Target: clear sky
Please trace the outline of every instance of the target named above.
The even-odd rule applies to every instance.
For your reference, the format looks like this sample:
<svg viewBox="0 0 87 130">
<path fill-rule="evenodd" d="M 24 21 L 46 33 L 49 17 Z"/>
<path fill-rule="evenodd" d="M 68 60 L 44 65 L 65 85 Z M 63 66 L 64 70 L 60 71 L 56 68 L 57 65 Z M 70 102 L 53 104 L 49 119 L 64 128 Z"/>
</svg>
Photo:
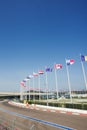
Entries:
<svg viewBox="0 0 87 130">
<path fill-rule="evenodd" d="M 45 70 L 45 66 L 47 66 L 52 67 L 54 63 L 61 63 L 63 66 L 63 68 L 57 72 L 59 88 L 63 89 L 67 87 L 67 80 L 66 67 L 65 58 L 68 59 L 74 59 L 75 63 L 71 66 L 69 66 L 69 69 L 71 85 L 72 89 L 80 89 L 78 88 L 84 89 L 85 87 L 82 70 L 80 60 L 80 53 L 84 55 L 87 55 L 87 0 L 1 0 L 0 3 L 0 91 L 19 91 L 20 87 L 19 88 L 20 82 L 20 81 L 24 79 L 28 75 L 33 73 L 33 71 L 37 72 L 39 68 Z M 53 71 L 51 74 L 48 74 L 49 78 L 49 88 L 55 88 L 54 73 Z M 87 61 L 86 63 L 85 61 L 84 66 L 86 73 L 86 77 L 87 75 Z M 50 75 L 54 76 L 53 77 L 52 79 Z"/>
</svg>

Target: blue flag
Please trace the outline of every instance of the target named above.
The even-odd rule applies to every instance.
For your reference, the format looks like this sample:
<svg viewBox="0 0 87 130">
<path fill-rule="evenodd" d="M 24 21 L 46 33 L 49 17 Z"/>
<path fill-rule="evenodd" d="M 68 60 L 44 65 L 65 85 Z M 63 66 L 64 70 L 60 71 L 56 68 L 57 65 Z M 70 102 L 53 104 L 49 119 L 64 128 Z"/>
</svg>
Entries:
<svg viewBox="0 0 87 130">
<path fill-rule="evenodd" d="M 87 61 L 87 56 L 81 55 L 81 61 Z"/>
<path fill-rule="evenodd" d="M 52 68 L 46 68 L 46 72 L 52 72 Z"/>
</svg>

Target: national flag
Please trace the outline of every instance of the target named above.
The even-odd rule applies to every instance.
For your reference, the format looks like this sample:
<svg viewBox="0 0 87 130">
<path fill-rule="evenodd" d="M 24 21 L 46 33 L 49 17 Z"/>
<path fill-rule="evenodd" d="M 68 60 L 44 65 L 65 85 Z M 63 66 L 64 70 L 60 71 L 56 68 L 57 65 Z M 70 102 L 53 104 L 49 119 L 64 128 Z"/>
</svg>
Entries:
<svg viewBox="0 0 87 130">
<path fill-rule="evenodd" d="M 24 80 L 25 82 L 29 80 L 29 78 L 25 78 Z"/>
<path fill-rule="evenodd" d="M 26 77 L 28 80 L 31 79 L 29 76 Z"/>
<path fill-rule="evenodd" d="M 85 56 L 85 61 L 87 61 L 87 56 Z"/>
<path fill-rule="evenodd" d="M 26 82 L 25 78 L 23 81 L 24 82 Z"/>
<path fill-rule="evenodd" d="M 38 73 L 33 72 L 33 76 L 38 76 Z"/>
<path fill-rule="evenodd" d="M 24 82 L 22 80 L 20 83 L 21 86 L 24 86 Z"/>
<path fill-rule="evenodd" d="M 52 68 L 46 68 L 46 72 L 52 72 Z"/>
<path fill-rule="evenodd" d="M 43 70 L 39 70 L 38 74 L 39 73 L 40 74 L 44 74 L 44 71 Z"/>
<path fill-rule="evenodd" d="M 81 61 L 87 61 L 87 56 L 81 55 Z"/>
<path fill-rule="evenodd" d="M 28 76 L 30 79 L 34 77 L 33 75 L 30 75 Z"/>
<path fill-rule="evenodd" d="M 68 60 L 66 60 L 66 64 L 69 65 L 75 64 L 73 63 L 76 62 L 72 59 Z"/>
<path fill-rule="evenodd" d="M 54 67 L 56 69 L 61 69 L 62 68 L 62 64 L 55 64 Z"/>
</svg>

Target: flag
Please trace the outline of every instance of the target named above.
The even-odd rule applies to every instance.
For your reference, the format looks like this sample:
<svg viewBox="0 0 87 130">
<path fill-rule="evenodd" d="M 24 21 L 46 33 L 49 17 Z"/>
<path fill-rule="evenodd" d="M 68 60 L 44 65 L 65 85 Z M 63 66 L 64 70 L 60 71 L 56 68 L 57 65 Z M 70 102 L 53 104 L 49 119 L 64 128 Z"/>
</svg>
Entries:
<svg viewBox="0 0 87 130">
<path fill-rule="evenodd" d="M 26 81 L 25 82 L 29 80 L 29 78 L 26 78 L 22 81 Z"/>
<path fill-rule="evenodd" d="M 20 83 L 21 86 L 24 86 L 24 82 L 22 80 Z"/>
<path fill-rule="evenodd" d="M 33 75 L 32 75 L 27 76 L 31 79 L 32 77 L 33 79 Z"/>
<path fill-rule="evenodd" d="M 68 60 L 66 60 L 66 64 L 69 65 L 75 64 L 73 63 L 76 62 L 72 59 Z"/>
<path fill-rule="evenodd" d="M 38 73 L 33 72 L 33 76 L 38 76 Z"/>
<path fill-rule="evenodd" d="M 81 55 L 81 61 L 87 61 L 87 56 Z"/>
<path fill-rule="evenodd" d="M 24 82 L 26 82 L 25 78 L 23 81 Z"/>
<path fill-rule="evenodd" d="M 44 71 L 43 70 L 39 70 L 38 74 L 39 73 L 40 74 L 44 74 Z"/>
<path fill-rule="evenodd" d="M 32 79 L 28 76 L 25 78 L 30 79 Z"/>
<path fill-rule="evenodd" d="M 85 56 L 85 61 L 87 61 L 87 56 Z"/>
<path fill-rule="evenodd" d="M 52 68 L 46 68 L 46 72 L 52 72 Z"/>
<path fill-rule="evenodd" d="M 61 69 L 62 68 L 62 64 L 55 64 L 54 67 L 56 69 Z"/>
</svg>

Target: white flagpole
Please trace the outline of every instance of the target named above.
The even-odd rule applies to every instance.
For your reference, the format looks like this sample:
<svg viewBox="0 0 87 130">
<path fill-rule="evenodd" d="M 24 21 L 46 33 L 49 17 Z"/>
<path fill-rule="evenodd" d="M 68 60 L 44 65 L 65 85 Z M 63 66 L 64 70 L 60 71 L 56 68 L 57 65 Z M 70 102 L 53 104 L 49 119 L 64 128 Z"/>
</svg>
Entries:
<svg viewBox="0 0 87 130">
<path fill-rule="evenodd" d="M 33 100 L 35 103 L 35 97 L 34 92 L 35 94 L 34 90 L 35 86 L 34 85 L 34 76 L 33 78 Z"/>
<path fill-rule="evenodd" d="M 47 75 L 47 71 L 46 73 L 46 87 L 47 99 L 47 107 L 48 105 L 48 84 Z"/>
<path fill-rule="evenodd" d="M 25 86 L 26 88 L 26 81 L 24 82 L 23 93 L 23 97 L 24 101 L 26 99 L 25 96 L 26 98 L 25 92 L 26 94 Z"/>
<path fill-rule="evenodd" d="M 20 85 L 20 99 L 22 102 L 23 98 L 23 86 Z"/>
<path fill-rule="evenodd" d="M 57 76 L 57 72 L 55 67 L 55 76 L 56 88 L 57 96 L 57 101 L 58 99 L 58 95 L 59 97 L 58 92 L 58 85 Z"/>
<path fill-rule="evenodd" d="M 40 73 L 38 76 L 38 80 L 39 92 L 39 102 L 40 100 Z"/>
<path fill-rule="evenodd" d="M 26 94 L 27 92 L 26 97 L 26 101 L 27 99 L 27 94 L 28 96 L 27 89 L 27 81 L 26 83 Z"/>
<path fill-rule="evenodd" d="M 29 102 L 30 100 L 30 78 L 29 80 Z"/>
<path fill-rule="evenodd" d="M 87 91 L 87 84 L 85 71 L 84 66 L 82 61 L 81 60 L 82 69 L 84 78 L 86 89 Z"/>
<path fill-rule="evenodd" d="M 69 90 L 71 102 L 72 104 L 72 100 L 71 91 L 71 87 L 69 75 L 69 71 L 67 66 L 67 62 L 66 65 L 67 74 L 68 82 Z M 65 61 L 66 61 L 66 60 L 65 59 Z"/>
</svg>

